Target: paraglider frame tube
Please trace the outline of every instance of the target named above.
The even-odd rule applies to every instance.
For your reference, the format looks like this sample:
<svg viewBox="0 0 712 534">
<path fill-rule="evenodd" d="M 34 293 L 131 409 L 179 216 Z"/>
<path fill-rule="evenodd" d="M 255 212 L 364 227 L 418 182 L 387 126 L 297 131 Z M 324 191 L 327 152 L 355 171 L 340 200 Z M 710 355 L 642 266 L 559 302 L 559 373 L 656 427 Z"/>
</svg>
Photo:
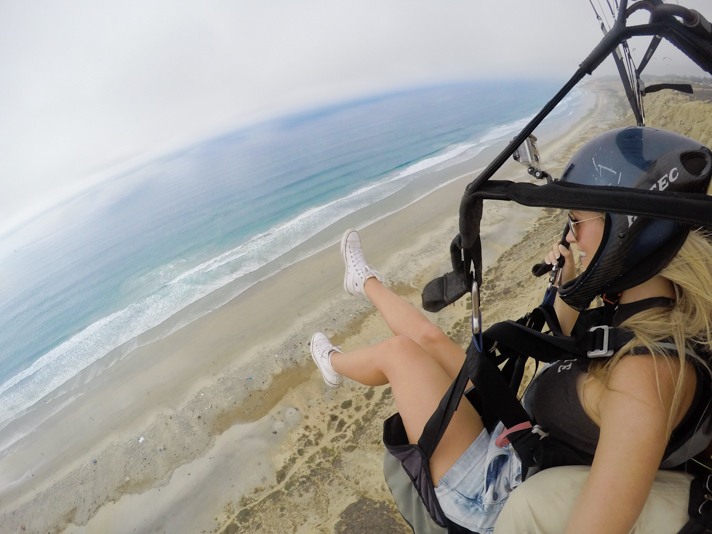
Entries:
<svg viewBox="0 0 712 534">
<path fill-rule="evenodd" d="M 661 36 L 670 39 L 675 33 L 682 34 L 686 31 L 692 31 L 672 17 L 642 25 L 626 27 L 627 0 L 622 0 L 616 21 L 608 32 L 579 67 L 572 77 L 485 169 L 480 175 L 467 186 L 461 202 L 459 214 L 459 227 L 463 249 L 470 249 L 475 245 L 479 232 L 473 233 L 471 212 L 478 201 L 483 198 L 520 201 L 519 198 L 495 194 L 490 190 L 490 195 L 483 191 L 478 194 L 485 184 L 525 141 L 556 106 L 586 75 L 590 75 L 619 46 L 631 37 L 646 36 Z M 631 202 L 626 202 L 625 211 L 635 215 L 647 215 L 668 218 L 692 224 L 712 226 L 711 216 L 704 212 L 712 208 L 712 199 L 703 195 L 694 195 L 681 204 L 679 194 L 660 192 L 654 192 L 649 196 L 659 205 L 653 208 L 647 203 L 637 214 L 630 211 Z M 595 187 L 577 191 L 572 196 L 550 195 L 546 190 L 558 185 L 534 186 L 530 183 L 507 186 L 507 191 L 541 188 L 535 203 L 520 202 L 526 205 L 554 207 L 583 208 L 617 211 L 621 209 L 611 192 L 593 195 Z M 690 208 L 689 202 L 697 205 L 692 212 L 685 211 Z M 690 58 L 693 52 L 683 50 Z M 626 189 L 627 196 L 636 193 Z M 680 41 L 673 44 L 682 48 Z M 712 56 L 708 61 L 712 64 Z"/>
</svg>

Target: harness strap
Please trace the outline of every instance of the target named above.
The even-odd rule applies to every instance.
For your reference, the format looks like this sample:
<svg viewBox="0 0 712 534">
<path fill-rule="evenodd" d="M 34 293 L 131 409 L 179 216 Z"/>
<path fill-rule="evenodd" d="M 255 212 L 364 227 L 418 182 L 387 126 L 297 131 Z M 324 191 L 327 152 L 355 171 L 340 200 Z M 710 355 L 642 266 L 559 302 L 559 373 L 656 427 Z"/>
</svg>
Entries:
<svg viewBox="0 0 712 534">
<path fill-rule="evenodd" d="M 510 444 L 508 437 L 512 433 L 533 428 L 532 422 L 528 421 L 520 423 L 511 428 L 506 428 L 495 440 L 495 444 L 499 447 L 504 447 Z"/>
<path fill-rule="evenodd" d="M 571 336 L 555 335 L 540 332 L 514 321 L 505 321 L 494 325 L 485 332 L 485 337 L 497 343 L 499 347 L 503 347 L 507 352 L 523 356 L 530 356 L 540 361 L 549 363 L 563 359 L 569 359 L 573 356 L 581 358 L 597 358 L 610 356 L 633 338 L 633 333 L 626 329 L 604 325 L 600 325 L 592 327 L 575 337 Z"/>
<path fill-rule="evenodd" d="M 440 402 L 438 406 L 427 422 L 418 441 L 418 445 L 423 451 L 427 458 L 430 459 L 441 439 L 450 422 L 455 411 L 459 405 L 466 388 L 468 380 L 467 363 L 479 356 L 479 352 L 474 342 L 471 342 L 467 350 L 465 361 L 457 376 Z"/>
<path fill-rule="evenodd" d="M 472 286 L 472 281 L 476 282 L 479 288 L 482 284 L 482 258 L 480 228 L 483 209 L 483 198 L 478 198 L 469 203 L 466 207 L 461 206 L 459 222 L 459 232 L 452 241 L 450 247 L 451 262 L 453 271 L 433 280 L 425 286 L 422 292 L 422 305 L 425 310 L 435 312 L 456 301 L 467 293 Z"/>
<path fill-rule="evenodd" d="M 456 378 L 426 424 L 418 444 L 428 459 L 432 456 L 465 392 L 469 379 L 475 386 L 473 395 L 467 394 L 468 398 L 476 397 L 476 407 L 487 427 L 491 431 L 494 421 L 502 421 L 506 429 L 496 440 L 498 446 L 511 444 L 522 463 L 523 473 L 530 474 L 551 460 L 542 439 L 547 436 L 531 419 L 516 396 L 520 377 L 503 372 L 497 365 L 506 362 L 504 369 L 516 369 L 530 356 L 539 361 L 553 361 L 564 358 L 593 358 L 612 354 L 632 339 L 632 333 L 625 329 L 606 326 L 583 328 L 574 336 L 544 334 L 535 329 L 551 323 L 547 318 L 551 311 L 543 307 L 533 311 L 518 322 L 510 321 L 495 324 L 482 334 L 485 342 L 481 351 L 473 340 L 467 350 L 465 361 Z M 680 534 L 712 534 L 712 478 L 706 478 L 710 491 L 690 495 L 697 508 L 694 512 L 690 509 L 690 521 Z M 504 359 L 498 361 L 494 350 L 495 346 Z M 699 478 L 695 482 L 695 489 L 706 482 Z M 590 316 L 600 318 L 594 313 Z"/>
<path fill-rule="evenodd" d="M 503 373 L 498 367 L 492 350 L 481 352 L 473 341 L 467 349 L 465 361 L 457 376 L 425 426 L 418 443 L 428 458 L 434 452 L 463 396 L 469 379 L 474 384 L 479 404 L 478 409 L 486 425 L 492 421 L 501 421 L 508 430 L 503 439 L 511 442 L 522 462 L 528 467 L 535 465 L 540 455 L 542 435 L 531 431 L 535 426 L 516 395 L 521 378 L 520 370 L 526 357 L 532 356 L 539 361 L 552 362 L 568 356 L 595 357 L 590 355 L 618 348 L 631 338 L 625 331 L 608 327 L 604 330 L 596 328 L 589 331 L 588 351 L 580 350 L 580 340 L 567 336 L 554 336 L 536 331 L 533 327 L 541 328 L 551 315 L 551 310 L 544 307 L 536 310 L 521 322 L 509 321 L 497 323 L 483 333 L 488 349 L 497 344 L 499 352 L 507 353 L 505 370 L 509 369 L 510 373 Z"/>
<path fill-rule="evenodd" d="M 531 419 L 502 374 L 491 358 L 485 356 L 466 362 L 469 376 L 480 395 L 483 415 L 490 414 L 497 414 L 496 419 L 500 420 L 510 431 L 507 436 L 523 465 L 523 472 L 527 472 L 529 468 L 539 463 L 541 456 L 541 436 L 528 430 L 534 426 Z M 522 423 L 528 423 L 529 426 L 519 427 Z"/>
<path fill-rule="evenodd" d="M 519 429 L 513 428 L 527 421 L 530 428 L 534 425 L 504 377 L 487 353 L 481 353 L 473 341 L 468 348 L 465 361 L 456 378 L 427 422 L 417 443 L 428 458 L 430 458 L 441 439 L 464 393 L 468 380 L 475 384 L 481 406 L 477 406 L 484 420 L 492 419 L 490 414 L 496 414 L 496 419 L 501 421 L 510 431 L 508 436 L 519 457 L 526 468 L 535 465 L 539 456 L 541 436 L 532 433 L 523 428 Z"/>
</svg>

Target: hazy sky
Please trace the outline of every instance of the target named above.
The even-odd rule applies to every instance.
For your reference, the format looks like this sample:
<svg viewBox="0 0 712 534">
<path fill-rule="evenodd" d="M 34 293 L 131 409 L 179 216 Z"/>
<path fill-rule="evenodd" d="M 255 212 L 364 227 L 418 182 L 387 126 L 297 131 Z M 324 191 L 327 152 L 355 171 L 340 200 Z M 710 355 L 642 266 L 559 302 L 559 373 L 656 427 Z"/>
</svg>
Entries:
<svg viewBox="0 0 712 534">
<path fill-rule="evenodd" d="M 541 75 L 567 79 L 602 36 L 588 0 L 123 0 L 0 0 L 0 228 L 123 163 L 139 161 L 166 149 L 181 146 L 256 120 L 305 107 L 411 85 L 472 78 Z M 709 0 L 683 1 L 690 7 L 706 6 Z"/>
</svg>

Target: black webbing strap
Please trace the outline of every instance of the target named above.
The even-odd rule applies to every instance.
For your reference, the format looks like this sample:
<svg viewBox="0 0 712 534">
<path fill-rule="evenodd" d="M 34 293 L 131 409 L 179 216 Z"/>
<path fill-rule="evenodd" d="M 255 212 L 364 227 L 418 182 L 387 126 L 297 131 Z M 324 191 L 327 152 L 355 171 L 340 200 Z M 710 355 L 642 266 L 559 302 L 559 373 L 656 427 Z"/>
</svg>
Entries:
<svg viewBox="0 0 712 534">
<path fill-rule="evenodd" d="M 712 533 L 712 475 L 697 476 L 691 483 L 688 510 L 689 521 L 677 534 L 705 534 Z"/>
<path fill-rule="evenodd" d="M 480 197 L 469 203 L 465 211 L 461 210 L 459 222 L 460 232 L 452 241 L 450 247 L 451 262 L 453 271 L 433 280 L 425 286 L 422 292 L 422 305 L 425 310 L 435 312 L 456 301 L 471 290 L 473 281 L 477 283 L 478 287 L 482 285 L 482 259 L 480 229 L 483 207 L 483 201 Z"/>
<path fill-rule="evenodd" d="M 518 320 L 517 323 L 523 325 L 535 331 L 541 331 L 546 324 L 552 332 L 560 332 L 561 330 L 558 320 L 552 306 L 548 304 L 542 304 Z M 518 354 L 513 358 L 511 353 L 505 356 L 506 360 L 500 368 L 502 373 L 509 382 L 509 386 L 512 391 L 518 392 L 523 379 L 528 356 Z M 547 302 L 549 291 L 555 291 L 556 288 L 549 287 L 543 301 Z"/>
<path fill-rule="evenodd" d="M 540 456 L 540 445 L 541 436 L 532 432 L 533 422 L 517 397 L 516 392 L 511 389 L 504 376 L 490 358 L 482 357 L 468 365 L 468 371 L 471 379 L 480 395 L 483 418 L 496 414 L 496 419 L 500 420 L 508 430 L 519 427 L 522 423 L 526 425 L 524 429 L 512 432 L 508 437 L 524 467 L 524 473 L 532 466 L 537 464 Z"/>
<path fill-rule="evenodd" d="M 644 90 L 644 94 L 648 94 L 656 92 L 663 90 L 673 90 L 684 93 L 689 94 L 693 94 L 694 92 L 692 86 L 689 84 L 663 83 L 658 84 L 646 85 Z"/>
<path fill-rule="evenodd" d="M 531 420 L 500 371 L 487 355 L 479 352 L 474 343 L 470 343 L 465 361 L 460 371 L 441 401 L 437 408 L 426 424 L 417 443 L 429 459 L 439 443 L 461 400 L 469 379 L 475 385 L 481 405 L 477 407 L 484 419 L 489 418 L 490 414 L 496 414 L 496 419 L 502 421 L 506 428 L 512 428 L 527 421 L 531 427 Z M 540 437 L 527 430 L 513 433 L 509 438 L 517 453 L 524 464 L 531 467 L 535 462 L 535 455 Z"/>
<path fill-rule="evenodd" d="M 466 359 L 457 376 L 441 400 L 438 406 L 427 422 L 419 439 L 418 444 L 428 458 L 430 458 L 441 439 L 451 420 L 453 415 L 459 404 L 463 396 L 469 379 L 468 372 L 468 363 L 477 359 L 481 356 L 474 343 L 470 343 L 466 353 Z"/>
<path fill-rule="evenodd" d="M 537 331 L 514 321 L 504 321 L 491 326 L 484 334 L 488 340 L 496 341 L 502 350 L 524 356 L 529 355 L 540 361 L 549 362 L 565 359 L 567 355 L 575 354 L 578 350 L 574 339 L 567 336 L 555 336 Z"/>
<path fill-rule="evenodd" d="M 543 327 L 551 310 L 545 308 L 532 311 L 533 318 L 521 322 L 507 321 L 497 323 L 486 330 L 483 335 L 489 348 L 497 343 L 498 350 L 507 355 L 506 365 L 515 366 L 504 372 L 499 369 L 491 352 L 481 353 L 472 341 L 468 347 L 463 365 L 458 374 L 425 426 L 418 444 L 429 458 L 434 452 L 463 396 L 469 379 L 474 384 L 479 402 L 478 410 L 485 421 L 499 420 L 509 429 L 531 420 L 516 396 L 521 377 L 517 364 L 522 365 L 528 356 L 538 361 L 551 362 L 563 359 L 604 357 L 609 356 L 630 340 L 632 335 L 628 330 L 597 326 L 576 337 L 546 334 L 534 329 Z M 539 437 L 528 431 L 514 432 L 510 440 L 523 462 L 532 462 Z"/>
<path fill-rule="evenodd" d="M 450 248 L 451 262 L 453 271 L 435 279 L 428 283 L 422 291 L 422 305 L 425 310 L 432 312 L 437 312 L 452 303 L 458 300 L 471 289 L 471 280 L 468 284 L 468 274 L 470 262 L 468 258 L 474 257 L 473 263 L 481 262 L 481 248 L 479 248 L 479 239 L 476 243 L 476 249 L 469 251 L 463 249 L 461 237 L 459 233 L 451 243 Z M 479 229 L 473 230 L 479 235 Z M 481 284 L 481 278 L 476 281 Z M 482 269 L 476 268 L 477 273 Z"/>
<path fill-rule="evenodd" d="M 533 423 L 504 376 L 488 354 L 483 354 L 478 351 L 474 343 L 471 343 L 463 366 L 435 411 L 426 424 L 418 444 L 429 458 L 439 443 L 459 404 L 469 380 L 474 384 L 478 394 L 479 405 L 477 407 L 484 421 L 500 420 L 508 430 L 525 424 L 525 428 L 511 433 L 508 438 L 526 469 L 536 464 L 539 456 L 541 436 L 531 432 Z"/>
<path fill-rule="evenodd" d="M 563 182 L 554 182 L 542 185 L 504 181 L 489 180 L 471 195 L 472 203 L 479 199 L 504 200 L 511 200 L 527 206 L 608 211 L 646 217 L 668 219 L 696 226 L 712 227 L 712 198 L 703 193 L 689 193 L 641 190 L 611 186 L 593 186 Z"/>
<path fill-rule="evenodd" d="M 505 321 L 494 325 L 485 332 L 485 337 L 492 342 L 496 342 L 508 352 L 531 357 L 539 361 L 548 363 L 564 359 L 609 357 L 633 338 L 632 332 L 626 329 L 611 327 L 605 325 L 595 326 L 584 331 L 576 337 L 559 335 L 545 334 L 514 321 Z"/>
</svg>

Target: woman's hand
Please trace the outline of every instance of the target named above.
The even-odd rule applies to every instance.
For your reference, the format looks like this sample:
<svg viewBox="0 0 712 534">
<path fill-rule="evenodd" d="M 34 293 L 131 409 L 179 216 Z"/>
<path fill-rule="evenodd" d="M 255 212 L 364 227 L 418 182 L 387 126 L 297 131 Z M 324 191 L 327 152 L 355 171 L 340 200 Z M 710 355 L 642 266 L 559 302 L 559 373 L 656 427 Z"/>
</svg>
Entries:
<svg viewBox="0 0 712 534">
<path fill-rule="evenodd" d="M 544 262 L 549 265 L 556 265 L 560 258 L 563 258 L 563 264 L 560 268 L 560 273 L 559 284 L 562 284 L 572 279 L 576 276 L 576 269 L 574 263 L 573 255 L 570 249 L 566 247 L 559 242 L 557 242 L 552 247 L 552 248 L 544 259 Z"/>
<path fill-rule="evenodd" d="M 577 275 L 574 263 L 573 254 L 570 249 L 557 242 L 552 247 L 543 261 L 550 265 L 557 265 L 560 258 L 563 258 L 563 265 L 559 266 L 560 274 L 556 282 L 558 286 L 573 279 Z M 570 335 L 579 313 L 562 301 L 558 294 L 554 303 L 554 307 L 563 335 Z"/>
</svg>

